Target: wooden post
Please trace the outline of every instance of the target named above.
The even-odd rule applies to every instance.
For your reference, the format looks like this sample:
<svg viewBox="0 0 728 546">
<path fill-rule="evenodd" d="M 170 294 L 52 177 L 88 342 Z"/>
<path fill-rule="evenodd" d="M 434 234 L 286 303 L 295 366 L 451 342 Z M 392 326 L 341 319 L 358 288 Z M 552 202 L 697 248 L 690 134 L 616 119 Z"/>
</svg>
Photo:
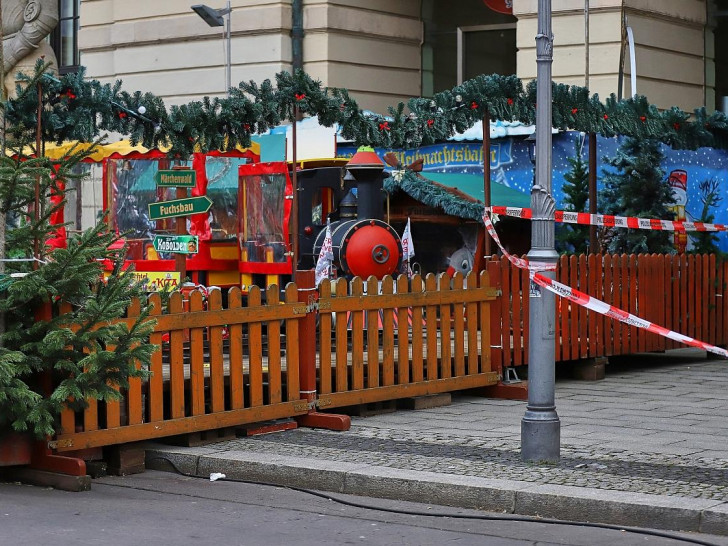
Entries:
<svg viewBox="0 0 728 546">
<path fill-rule="evenodd" d="M 180 273 L 180 287 L 181 287 L 186 276 L 186 262 L 187 256 L 178 252 L 175 256 L 175 270 Z M 176 235 L 188 235 L 186 225 L 187 217 L 176 217 Z M 176 199 L 182 199 L 188 196 L 187 188 L 181 187 L 176 187 Z M 174 166 L 172 170 L 190 170 L 187 166 Z"/>
<path fill-rule="evenodd" d="M 295 277 L 298 290 L 298 301 L 306 305 L 307 309 L 305 317 L 299 320 L 299 374 L 300 398 L 307 401 L 309 408 L 308 414 L 296 417 L 299 426 L 303 426 L 342 431 L 349 430 L 351 423 L 350 417 L 346 415 L 330 414 L 321 413 L 316 410 L 317 397 L 316 366 L 316 305 L 318 301 L 318 293 L 315 286 L 315 270 L 297 270 Z"/>
</svg>

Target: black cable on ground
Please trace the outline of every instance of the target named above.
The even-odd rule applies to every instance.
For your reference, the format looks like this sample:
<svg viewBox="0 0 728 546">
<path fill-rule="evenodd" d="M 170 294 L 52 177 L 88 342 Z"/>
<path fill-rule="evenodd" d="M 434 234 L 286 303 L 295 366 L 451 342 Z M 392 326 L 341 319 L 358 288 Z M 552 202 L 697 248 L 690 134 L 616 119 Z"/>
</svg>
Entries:
<svg viewBox="0 0 728 546">
<path fill-rule="evenodd" d="M 535 523 L 596 528 L 619 531 L 658 537 L 704 546 L 721 546 L 714 543 L 695 538 L 685 537 L 662 531 L 622 526 L 593 522 L 582 522 L 530 516 L 506 515 L 483 515 L 447 514 L 428 512 L 423 512 L 373 506 L 340 499 L 325 493 L 294 486 L 247 480 L 230 478 L 225 477 L 220 480 L 225 481 L 270 487 L 284 488 L 318 497 L 344 505 L 364 509 L 405 515 L 459 519 L 466 519 L 490 521 L 505 521 Z M 163 460 L 170 464 L 177 473 L 183 476 L 207 480 L 209 477 L 184 472 L 169 458 L 158 456 L 148 458 L 151 460 Z"/>
</svg>

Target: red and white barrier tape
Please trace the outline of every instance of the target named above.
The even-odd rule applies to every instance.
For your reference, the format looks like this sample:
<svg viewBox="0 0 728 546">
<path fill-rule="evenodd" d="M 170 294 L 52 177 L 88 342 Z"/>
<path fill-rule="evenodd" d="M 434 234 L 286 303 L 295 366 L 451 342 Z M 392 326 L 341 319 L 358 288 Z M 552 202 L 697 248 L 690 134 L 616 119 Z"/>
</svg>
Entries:
<svg viewBox="0 0 728 546">
<path fill-rule="evenodd" d="M 555 222 L 584 225 L 592 225 L 608 227 L 617 227 L 637 229 L 685 232 L 691 231 L 706 232 L 721 232 L 728 231 L 728 226 L 721 224 L 711 224 L 700 222 L 677 221 L 607 215 L 583 213 L 564 211 L 555 211 Z M 532 209 L 512 207 L 492 206 L 491 211 L 495 214 L 526 219 L 532 219 Z"/>
<path fill-rule="evenodd" d="M 532 281 L 558 295 L 586 308 L 634 327 L 640 328 L 684 344 L 702 349 L 728 358 L 728 350 L 688 337 L 640 318 L 634 315 L 549 278 L 537 272 L 549 269 L 554 270 L 556 265 L 531 263 L 527 260 L 510 255 L 502 245 L 486 210 L 483 218 L 486 229 L 506 257 L 519 268 L 529 269 Z"/>
</svg>

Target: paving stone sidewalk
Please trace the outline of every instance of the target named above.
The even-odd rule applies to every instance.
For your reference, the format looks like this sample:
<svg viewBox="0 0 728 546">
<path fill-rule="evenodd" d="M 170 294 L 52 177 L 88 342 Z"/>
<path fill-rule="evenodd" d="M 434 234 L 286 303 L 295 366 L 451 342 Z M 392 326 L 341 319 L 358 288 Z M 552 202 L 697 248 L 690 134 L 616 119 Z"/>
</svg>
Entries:
<svg viewBox="0 0 728 546">
<path fill-rule="evenodd" d="M 520 424 L 526 402 L 454 396 L 452 405 L 428 410 L 405 411 L 364 418 L 353 417 L 351 430 L 343 433 L 302 428 L 275 434 L 243 438 L 196 449 L 156 445 L 148 453 L 148 467 L 165 469 L 164 461 L 155 457 L 172 458 L 192 472 L 217 471 L 244 478 L 351 493 L 433 502 L 525 514 L 728 535 L 728 360 L 707 359 L 704 352 L 688 349 L 659 354 L 638 355 L 609 364 L 606 380 L 592 382 L 558 379 L 555 399 L 561 422 L 561 460 L 556 464 L 531 464 L 520 461 Z"/>
</svg>

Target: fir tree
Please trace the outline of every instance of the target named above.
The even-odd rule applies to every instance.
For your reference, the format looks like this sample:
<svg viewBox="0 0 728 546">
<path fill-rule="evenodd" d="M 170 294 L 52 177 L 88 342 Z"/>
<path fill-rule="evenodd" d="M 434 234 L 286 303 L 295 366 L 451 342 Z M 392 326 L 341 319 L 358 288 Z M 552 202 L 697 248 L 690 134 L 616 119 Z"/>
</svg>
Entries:
<svg viewBox="0 0 728 546">
<path fill-rule="evenodd" d="M 650 139 L 625 138 L 613 158 L 607 160 L 607 164 L 616 169 L 616 172 L 604 171 L 603 176 L 604 188 L 601 193 L 599 202 L 603 213 L 614 215 L 673 220 L 675 214 L 668 209 L 675 202 L 670 187 L 664 180 L 664 173 L 660 167 L 663 157 L 658 141 Z M 670 232 L 619 228 L 611 230 L 609 235 L 608 250 L 613 253 L 675 253 Z"/>
<path fill-rule="evenodd" d="M 589 177 L 588 164 L 583 157 L 579 139 L 575 139 L 575 156 L 568 158 L 570 169 L 564 176 L 565 180 L 563 187 L 564 194 L 563 203 L 563 211 L 586 212 L 588 204 L 588 181 Z M 567 252 L 584 253 L 588 252 L 589 232 L 589 226 L 565 224 L 558 227 L 556 236 L 562 250 Z"/>
<path fill-rule="evenodd" d="M 142 302 L 138 318 L 119 322 L 134 299 L 143 295 L 140 285 L 133 280 L 131 270 L 121 270 L 126 248 L 110 249 L 118 238 L 101 218 L 95 227 L 69 239 L 67 248 L 46 249 L 43 244 L 59 226 L 51 225 L 51 216 L 64 202 L 51 204 L 51 194 L 63 195 L 57 181 L 73 178 L 72 169 L 84 157 L 80 152 L 56 163 L 42 157 L 23 156 L 30 131 L 23 127 L 10 127 L 2 136 L 2 146 L 14 151 L 13 157 L 0 156 L 0 219 L 4 219 L 7 227 L 4 240 L 0 240 L 0 257 L 5 268 L 0 274 L 0 377 L 0 430 L 29 431 L 39 437 L 53 434 L 57 429 L 59 415 L 63 408 L 83 409 L 87 399 L 110 400 L 120 398 L 119 389 L 128 388 L 128 378 L 146 376 L 154 346 L 147 342 L 154 323 L 148 319 L 150 308 Z M 113 264 L 113 272 L 104 280 L 104 262 Z M 49 308 L 50 316 L 39 315 L 37 310 Z M 6 139 L 12 137 L 20 139 L 11 146 Z"/>
</svg>

